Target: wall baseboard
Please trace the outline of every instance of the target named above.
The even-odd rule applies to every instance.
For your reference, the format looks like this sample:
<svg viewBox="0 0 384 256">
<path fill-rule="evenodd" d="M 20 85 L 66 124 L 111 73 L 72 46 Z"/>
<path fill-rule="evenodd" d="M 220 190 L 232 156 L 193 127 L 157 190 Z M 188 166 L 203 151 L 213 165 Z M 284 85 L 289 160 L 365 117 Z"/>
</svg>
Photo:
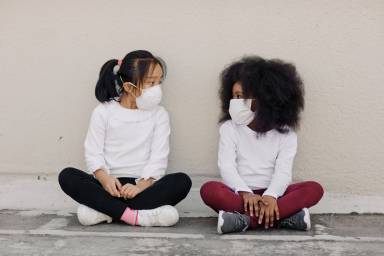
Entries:
<svg viewBox="0 0 384 256">
<path fill-rule="evenodd" d="M 26 174 L 22 175 L 0 174 L 0 209 L 27 210 L 43 213 L 59 212 L 68 213 L 75 212 L 77 203 L 62 192 L 57 181 L 57 175 L 50 175 Z M 320 203 L 311 209 L 311 213 L 336 213 L 340 214 L 357 213 L 384 213 L 384 196 L 376 196 L 347 195 L 328 192 L 324 196 Z M 199 188 L 205 181 L 218 179 L 217 178 L 198 176 L 192 176 L 193 186 L 188 197 L 177 206 L 182 217 L 203 217 L 216 216 L 216 213 L 205 205 L 200 198 Z"/>
</svg>

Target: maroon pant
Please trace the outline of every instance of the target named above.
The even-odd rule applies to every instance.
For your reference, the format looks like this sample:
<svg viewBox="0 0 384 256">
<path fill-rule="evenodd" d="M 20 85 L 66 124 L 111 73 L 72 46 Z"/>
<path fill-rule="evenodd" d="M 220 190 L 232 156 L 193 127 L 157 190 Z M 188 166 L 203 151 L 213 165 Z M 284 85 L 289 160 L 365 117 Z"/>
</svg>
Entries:
<svg viewBox="0 0 384 256">
<path fill-rule="evenodd" d="M 286 218 L 294 214 L 304 208 L 308 208 L 316 204 L 323 197 L 323 188 L 319 183 L 312 181 L 307 181 L 289 185 L 283 196 L 277 199 L 278 209 L 279 209 L 280 219 Z M 221 182 L 215 181 L 210 181 L 201 186 L 200 193 L 202 198 L 206 205 L 207 205 L 217 212 L 220 210 L 229 211 L 231 212 L 236 211 L 240 213 L 244 213 L 244 206 L 242 197 L 236 193 L 227 186 Z M 251 228 L 256 228 L 258 225 L 256 215 L 251 218 Z M 252 191 L 256 194 L 262 195 L 265 189 Z"/>
</svg>

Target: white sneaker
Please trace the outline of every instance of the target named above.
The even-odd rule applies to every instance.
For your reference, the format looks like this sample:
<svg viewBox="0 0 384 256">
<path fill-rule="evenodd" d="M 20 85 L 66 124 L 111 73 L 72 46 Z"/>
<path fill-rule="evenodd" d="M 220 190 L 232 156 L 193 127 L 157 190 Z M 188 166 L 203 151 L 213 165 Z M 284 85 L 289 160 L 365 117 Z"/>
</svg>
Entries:
<svg viewBox="0 0 384 256">
<path fill-rule="evenodd" d="M 112 222 L 112 218 L 111 217 L 107 215 L 97 211 L 84 205 L 80 204 L 77 209 L 77 215 L 78 219 L 81 224 L 86 226 L 93 225 L 103 222 L 111 223 Z"/>
<path fill-rule="evenodd" d="M 137 225 L 142 226 L 171 226 L 175 225 L 178 221 L 179 219 L 179 215 L 177 209 L 174 207 L 169 205 L 165 205 L 154 209 L 146 210 L 138 210 L 138 220 Z"/>
<path fill-rule="evenodd" d="M 305 214 L 304 217 L 304 222 L 306 223 L 307 227 L 306 226 L 306 231 L 309 231 L 311 229 L 311 225 L 310 214 L 308 208 L 303 208 Z"/>
</svg>

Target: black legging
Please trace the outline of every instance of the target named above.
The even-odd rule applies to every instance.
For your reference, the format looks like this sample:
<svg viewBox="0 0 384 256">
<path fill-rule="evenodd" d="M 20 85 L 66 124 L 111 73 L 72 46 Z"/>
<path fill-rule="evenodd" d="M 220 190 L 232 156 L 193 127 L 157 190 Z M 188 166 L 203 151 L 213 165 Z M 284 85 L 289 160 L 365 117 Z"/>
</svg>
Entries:
<svg viewBox="0 0 384 256">
<path fill-rule="evenodd" d="M 190 190 L 192 183 L 188 175 L 181 173 L 173 173 L 164 176 L 132 199 L 125 199 L 112 196 L 103 188 L 99 181 L 89 174 L 75 168 L 68 167 L 61 171 L 58 178 L 60 186 L 65 193 L 79 203 L 106 214 L 118 221 L 127 207 L 134 209 L 151 209 L 166 205 L 175 205 L 185 198 Z M 125 177 L 118 177 L 119 181 L 123 185 L 127 183 L 135 184 L 135 178 Z"/>
</svg>

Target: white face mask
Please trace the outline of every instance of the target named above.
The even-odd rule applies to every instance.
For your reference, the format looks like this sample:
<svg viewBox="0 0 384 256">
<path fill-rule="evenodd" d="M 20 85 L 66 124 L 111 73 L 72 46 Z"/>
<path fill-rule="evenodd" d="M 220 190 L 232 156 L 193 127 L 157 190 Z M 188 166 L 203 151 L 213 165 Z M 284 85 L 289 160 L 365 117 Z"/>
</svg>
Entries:
<svg viewBox="0 0 384 256">
<path fill-rule="evenodd" d="M 253 120 L 255 116 L 255 112 L 251 111 L 251 109 L 252 99 L 231 99 L 230 102 L 229 113 L 232 119 L 236 124 L 241 125 L 246 125 L 250 124 Z"/>
<path fill-rule="evenodd" d="M 153 109 L 160 104 L 162 97 L 162 92 L 160 84 L 156 84 L 158 85 L 153 85 L 152 87 L 145 89 L 142 90 L 142 94 L 138 97 L 136 99 L 136 103 L 138 108 L 142 110 L 149 110 Z"/>
</svg>

